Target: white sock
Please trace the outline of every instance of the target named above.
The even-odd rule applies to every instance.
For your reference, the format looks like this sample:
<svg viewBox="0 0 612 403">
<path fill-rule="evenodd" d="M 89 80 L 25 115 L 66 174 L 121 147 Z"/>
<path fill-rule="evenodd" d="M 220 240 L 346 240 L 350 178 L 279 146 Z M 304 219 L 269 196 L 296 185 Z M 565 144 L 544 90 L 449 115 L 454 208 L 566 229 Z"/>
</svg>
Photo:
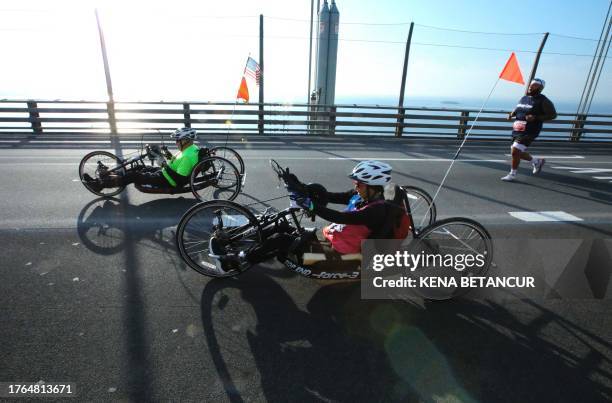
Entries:
<svg viewBox="0 0 612 403">
<path fill-rule="evenodd" d="M 517 174 L 517 170 L 515 169 L 511 169 L 510 173 L 511 175 L 515 175 Z"/>
</svg>

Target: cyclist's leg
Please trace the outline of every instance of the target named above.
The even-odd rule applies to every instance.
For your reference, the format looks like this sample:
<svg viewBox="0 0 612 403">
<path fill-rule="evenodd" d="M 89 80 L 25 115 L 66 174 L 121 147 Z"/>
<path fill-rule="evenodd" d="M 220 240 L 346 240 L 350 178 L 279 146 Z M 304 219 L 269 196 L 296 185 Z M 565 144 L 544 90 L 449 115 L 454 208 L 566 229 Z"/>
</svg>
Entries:
<svg viewBox="0 0 612 403">
<path fill-rule="evenodd" d="M 129 178 L 128 179 L 135 183 L 138 185 L 148 185 L 161 188 L 164 187 L 170 187 L 171 185 L 164 176 L 160 168 L 156 168 L 155 170 L 138 171 Z"/>
<path fill-rule="evenodd" d="M 121 175 L 119 174 L 112 174 L 102 178 L 96 180 L 101 188 L 111 188 L 121 186 L 125 186 L 134 182 L 136 177 L 139 172 L 133 169 L 128 171 Z"/>
<path fill-rule="evenodd" d="M 291 246 L 296 241 L 296 236 L 288 233 L 278 232 L 272 235 L 259 245 L 249 251 L 246 256 L 247 261 L 253 264 L 257 264 L 278 256 L 282 256 L 286 255 Z"/>
<path fill-rule="evenodd" d="M 279 258 L 285 265 L 287 261 L 291 261 L 290 267 L 302 267 L 312 273 L 312 277 L 324 279 L 341 278 L 357 278 L 360 270 L 361 262 L 360 255 L 344 255 L 333 249 L 330 243 L 326 240 L 321 240 L 315 237 L 311 240 L 305 253 L 301 254 L 300 258 L 295 260 L 289 257 Z M 339 276 L 327 277 L 325 275 L 331 276 L 331 273 L 346 273 Z"/>
</svg>

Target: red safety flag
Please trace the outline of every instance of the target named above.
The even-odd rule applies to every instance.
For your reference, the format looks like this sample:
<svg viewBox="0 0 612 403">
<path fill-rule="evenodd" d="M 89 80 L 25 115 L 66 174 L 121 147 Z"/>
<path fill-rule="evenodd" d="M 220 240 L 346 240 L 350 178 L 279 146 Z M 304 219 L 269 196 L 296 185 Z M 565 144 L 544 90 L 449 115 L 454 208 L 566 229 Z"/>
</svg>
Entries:
<svg viewBox="0 0 612 403">
<path fill-rule="evenodd" d="M 509 58 L 505 66 L 500 74 L 499 78 L 520 84 L 525 84 L 515 53 L 513 52 Z"/>
<path fill-rule="evenodd" d="M 243 75 L 241 82 L 236 98 L 239 99 L 243 99 L 245 103 L 248 103 L 249 99 L 249 93 L 245 77 Z"/>
</svg>

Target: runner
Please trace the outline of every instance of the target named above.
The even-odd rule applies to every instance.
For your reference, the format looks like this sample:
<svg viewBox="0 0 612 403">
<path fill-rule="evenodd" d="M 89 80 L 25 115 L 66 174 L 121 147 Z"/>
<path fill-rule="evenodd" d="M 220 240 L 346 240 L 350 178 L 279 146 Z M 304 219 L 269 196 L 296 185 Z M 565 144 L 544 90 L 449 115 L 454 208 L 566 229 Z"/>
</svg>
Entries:
<svg viewBox="0 0 612 403">
<path fill-rule="evenodd" d="M 530 83 L 527 95 L 523 96 L 514 110 L 509 114 L 508 119 L 516 118 L 512 129 L 513 143 L 511 147 L 511 154 L 512 158 L 511 169 L 509 174 L 500 179 L 504 181 L 514 181 L 516 177 L 518 167 L 521 159 L 532 162 L 533 170 L 533 174 L 538 174 L 545 163 L 545 159 L 541 158 L 533 158 L 527 151 L 528 147 L 540 133 L 544 121 L 548 121 L 556 118 L 557 114 L 553 103 L 545 96 L 541 93 L 545 85 L 545 81 L 541 79 L 537 78 Z"/>
</svg>

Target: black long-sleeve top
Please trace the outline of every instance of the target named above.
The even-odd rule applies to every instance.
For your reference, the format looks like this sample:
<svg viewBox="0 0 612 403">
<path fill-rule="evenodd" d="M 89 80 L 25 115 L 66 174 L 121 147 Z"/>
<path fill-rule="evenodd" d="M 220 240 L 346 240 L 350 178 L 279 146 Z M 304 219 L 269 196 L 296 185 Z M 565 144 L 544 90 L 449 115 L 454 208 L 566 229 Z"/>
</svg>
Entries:
<svg viewBox="0 0 612 403">
<path fill-rule="evenodd" d="M 377 203 L 365 209 L 352 211 L 337 211 L 314 203 L 314 213 L 318 216 L 333 223 L 353 225 L 366 225 L 371 232 L 370 237 L 385 237 L 385 229 L 388 225 L 389 215 L 389 206 L 385 203 Z M 346 205 L 357 192 L 354 189 L 346 192 L 327 192 L 327 198 L 329 203 Z M 357 207 L 361 207 L 379 201 L 384 201 L 382 196 L 378 199 L 360 203 Z"/>
</svg>

